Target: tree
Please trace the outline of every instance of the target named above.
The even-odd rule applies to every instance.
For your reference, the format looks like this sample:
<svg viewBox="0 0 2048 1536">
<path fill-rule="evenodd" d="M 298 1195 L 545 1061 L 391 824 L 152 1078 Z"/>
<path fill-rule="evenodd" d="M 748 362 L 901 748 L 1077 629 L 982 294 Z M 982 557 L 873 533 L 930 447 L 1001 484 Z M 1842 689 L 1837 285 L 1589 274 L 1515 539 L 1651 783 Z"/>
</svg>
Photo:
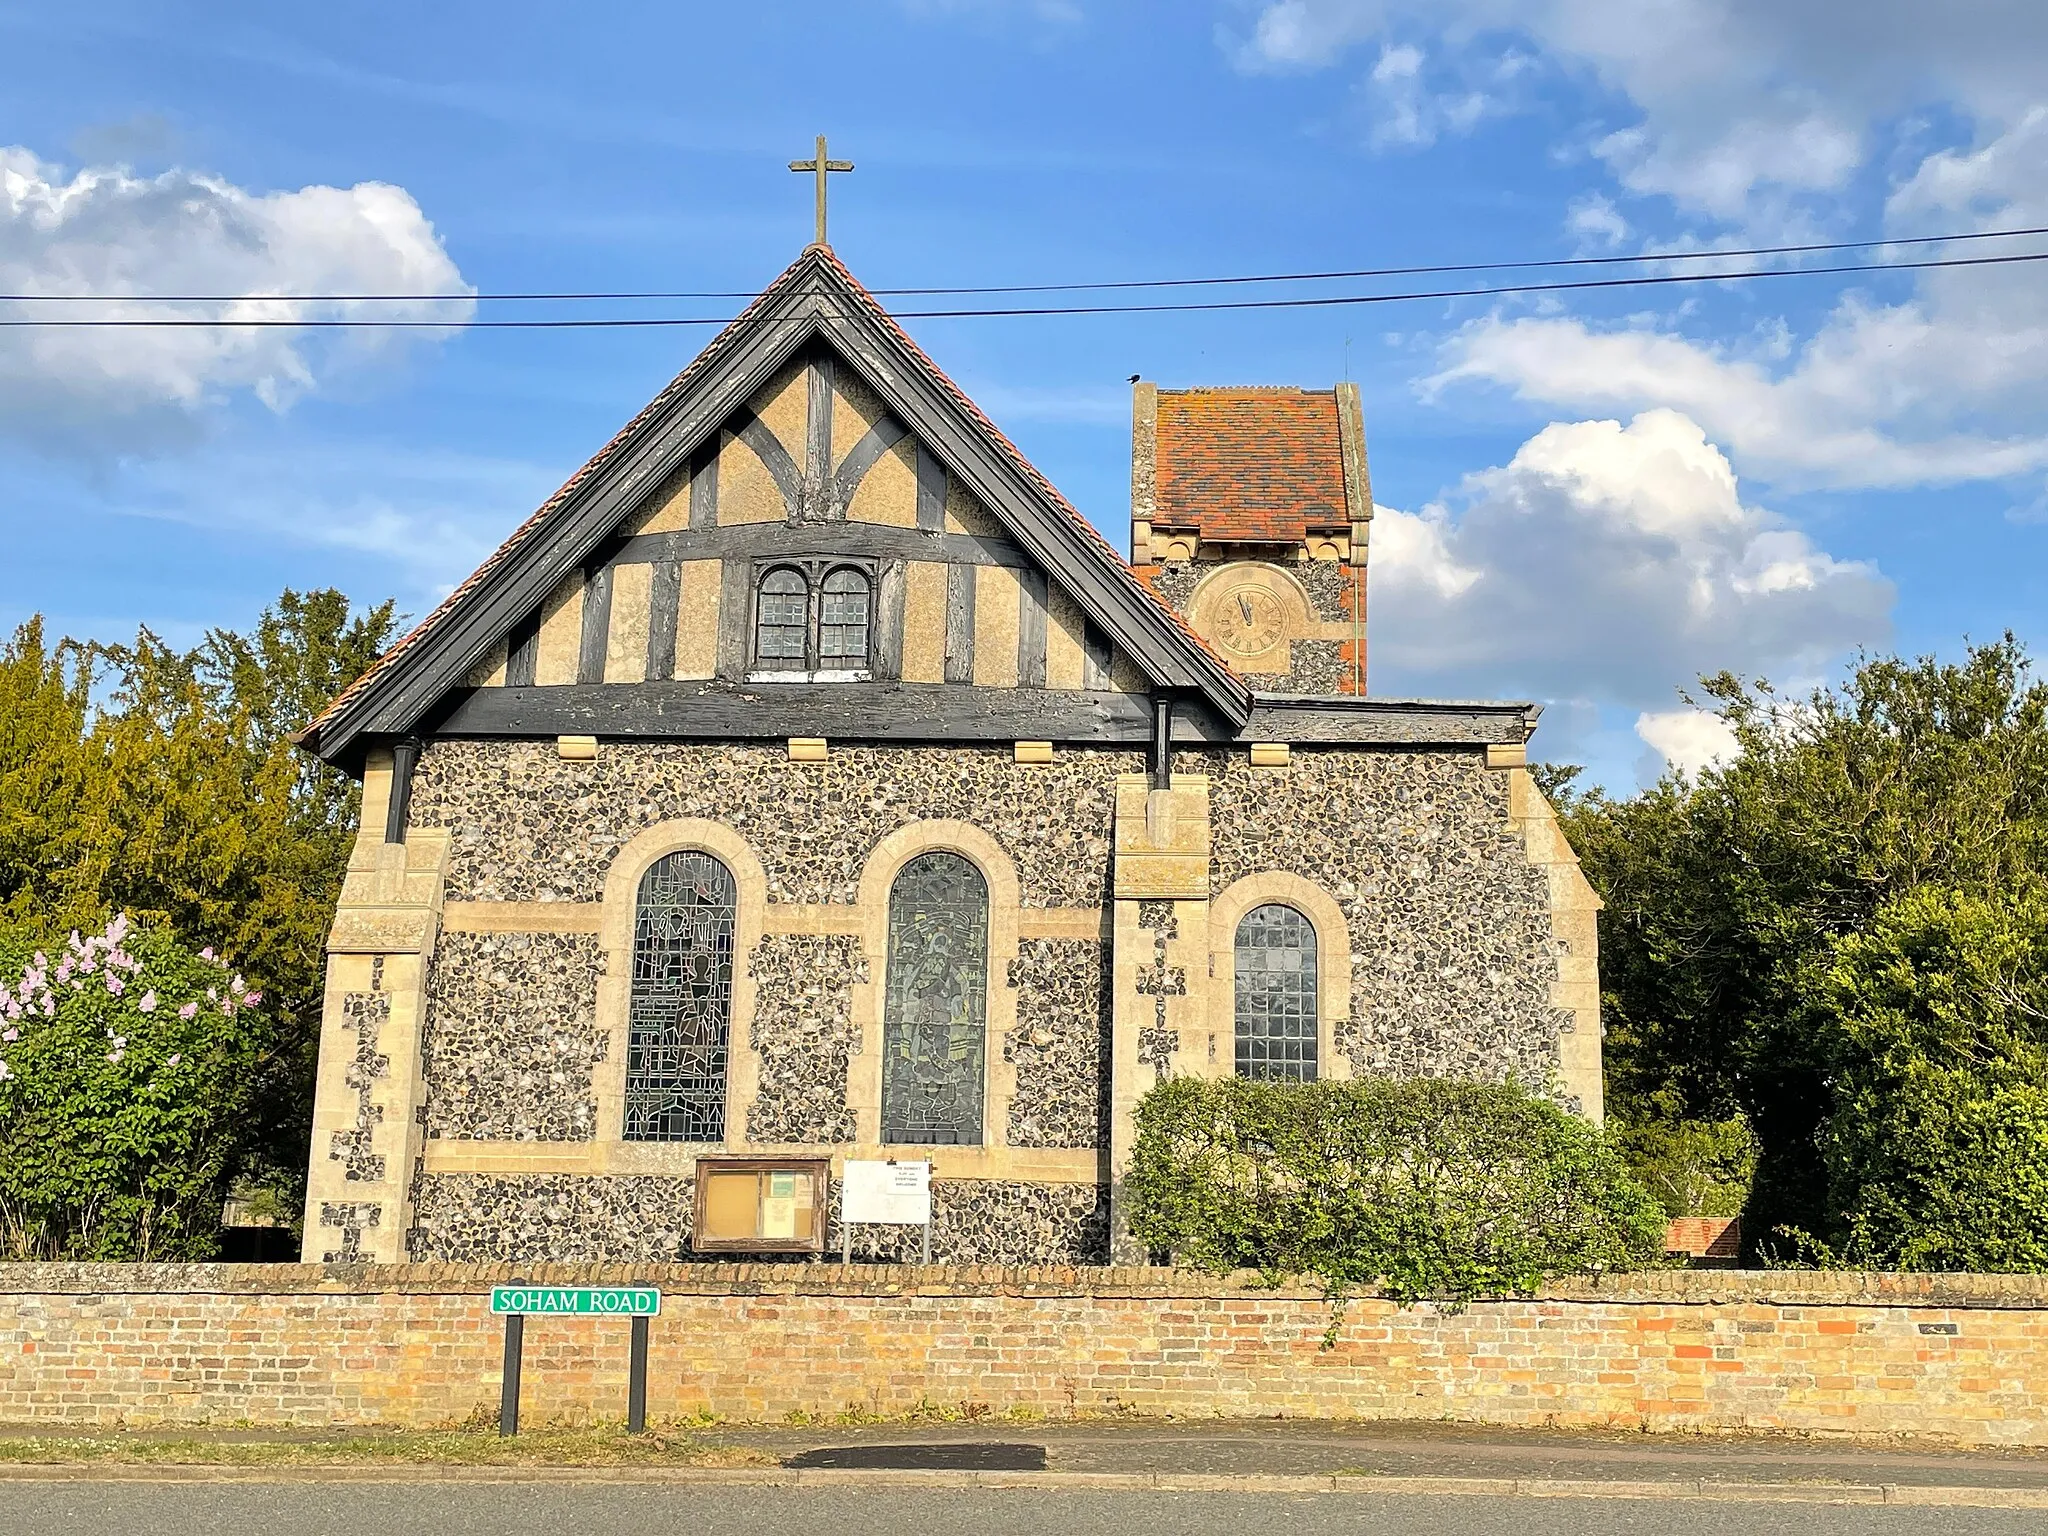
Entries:
<svg viewBox="0 0 2048 1536">
<path fill-rule="evenodd" d="M 125 911 L 225 957 L 267 995 L 277 1035 L 246 1113 L 252 1175 L 292 1185 L 302 1179 L 319 1024 L 324 947 L 353 830 L 359 790 L 351 781 L 293 747 L 288 736 L 376 659 L 396 626 L 391 602 L 358 614 L 339 592 L 285 593 L 247 636 L 216 629 L 192 652 L 178 653 L 145 630 L 127 647 L 45 642 L 39 620 L 26 624 L 0 656 L 0 913 L 45 946 Z"/>
<path fill-rule="evenodd" d="M 1827 1188 L 1828 1229 L 1811 1237 L 1815 1251 L 1874 1268 L 2019 1271 L 2048 1270 L 2048 901 L 2039 890 L 1988 897 L 1923 886 L 1885 904 L 1863 931 L 1840 940 L 1816 1005 L 1830 1070 L 1830 1106 L 1818 1139 Z"/>
<path fill-rule="evenodd" d="M 1758 1167 L 1745 1214 L 1753 1235 L 1783 1225 L 1824 1237 L 1842 1230 L 1822 1143 L 1836 1109 L 1841 1040 L 1822 1004 L 1840 943 L 1869 929 L 1887 903 L 1927 885 L 1981 898 L 2039 889 L 2048 845 L 2048 687 L 2033 680 L 2025 651 L 2012 637 L 1969 648 L 1961 663 L 1865 657 L 1842 684 L 1793 699 L 1725 674 L 1704 681 L 1704 694 L 1736 734 L 1738 755 L 1689 779 L 1674 775 L 1622 802 L 1595 793 L 1570 801 L 1560 817 L 1606 907 L 1601 926 L 1610 1104 L 1620 1122 L 1744 1120 L 1757 1137 Z"/>
</svg>

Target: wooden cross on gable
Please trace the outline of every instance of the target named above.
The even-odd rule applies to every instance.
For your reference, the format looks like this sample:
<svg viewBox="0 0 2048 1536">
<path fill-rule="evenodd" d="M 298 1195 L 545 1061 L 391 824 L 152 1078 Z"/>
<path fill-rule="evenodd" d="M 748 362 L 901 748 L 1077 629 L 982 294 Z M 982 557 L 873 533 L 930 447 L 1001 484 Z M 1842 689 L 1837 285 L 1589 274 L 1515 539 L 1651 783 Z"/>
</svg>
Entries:
<svg viewBox="0 0 2048 1536">
<path fill-rule="evenodd" d="M 816 140 L 815 158 L 807 161 L 795 161 L 788 164 L 791 172 L 814 174 L 816 179 L 816 230 L 814 243 L 820 246 L 827 245 L 827 182 L 829 173 L 853 171 L 853 162 L 832 160 L 827 157 L 826 138 L 821 134 Z"/>
</svg>

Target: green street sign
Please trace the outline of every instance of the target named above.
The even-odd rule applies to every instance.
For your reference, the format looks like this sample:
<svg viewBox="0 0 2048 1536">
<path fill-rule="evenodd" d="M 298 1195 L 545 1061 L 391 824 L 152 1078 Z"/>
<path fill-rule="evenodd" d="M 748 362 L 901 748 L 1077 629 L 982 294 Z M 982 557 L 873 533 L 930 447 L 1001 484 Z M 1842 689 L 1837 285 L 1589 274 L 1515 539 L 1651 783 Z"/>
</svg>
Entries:
<svg viewBox="0 0 2048 1536">
<path fill-rule="evenodd" d="M 648 1317 L 659 1315 L 660 1293 L 657 1287 L 575 1287 L 510 1285 L 494 1287 L 491 1293 L 492 1315 L 584 1315 Z"/>
</svg>

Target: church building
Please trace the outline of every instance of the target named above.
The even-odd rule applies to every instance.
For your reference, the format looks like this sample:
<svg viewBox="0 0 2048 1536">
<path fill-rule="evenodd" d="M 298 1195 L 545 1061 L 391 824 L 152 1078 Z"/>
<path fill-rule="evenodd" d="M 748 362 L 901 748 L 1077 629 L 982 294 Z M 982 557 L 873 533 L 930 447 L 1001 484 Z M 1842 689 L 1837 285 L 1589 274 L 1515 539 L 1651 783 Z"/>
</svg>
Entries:
<svg viewBox="0 0 2048 1536">
<path fill-rule="evenodd" d="M 304 732 L 301 745 L 363 782 L 362 822 L 331 935 L 305 1237 L 308 1261 L 675 1260 L 699 1254 L 706 1169 L 811 1166 L 818 1174 L 808 1251 L 878 1260 L 914 1255 L 920 1234 L 896 1225 L 839 1230 L 834 1196 L 847 1159 L 929 1163 L 935 1259 L 1020 1264 L 1122 1261 L 1119 1185 L 1139 1098 L 1170 1075 L 1339 1080 L 1363 1074 L 1517 1078 L 1597 1121 L 1602 1110 L 1594 897 L 1524 764 L 1536 705 L 1381 698 L 1367 690 L 1366 600 L 1373 507 L 1357 389 L 1134 387 L 1130 560 L 1123 559 L 820 244 L 813 245 L 457 589 Z"/>
</svg>

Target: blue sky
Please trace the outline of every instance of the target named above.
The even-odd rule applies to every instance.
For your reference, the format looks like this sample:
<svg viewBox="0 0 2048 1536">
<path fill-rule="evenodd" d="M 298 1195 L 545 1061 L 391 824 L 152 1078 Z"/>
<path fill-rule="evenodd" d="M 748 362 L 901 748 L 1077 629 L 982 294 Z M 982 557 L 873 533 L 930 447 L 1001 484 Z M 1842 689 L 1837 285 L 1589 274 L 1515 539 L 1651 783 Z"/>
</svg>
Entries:
<svg viewBox="0 0 2048 1536">
<path fill-rule="evenodd" d="M 1849 36 L 1832 0 L 1190 0 L 1174 5 L 860 0 L 765 7 L 0 5 L 10 87 L 0 109 L 0 275 L 6 292 L 758 289 L 809 237 L 809 186 L 783 169 L 822 130 L 860 169 L 834 182 L 833 245 L 869 286 L 1078 281 L 1643 252 L 2048 224 L 2048 21 L 2038 4 L 1864 5 Z M 1375 691 L 1550 700 L 1538 746 L 1622 787 L 1717 745 L 1677 690 L 1721 666 L 1793 681 L 1831 675 L 1857 646 L 1954 652 L 1964 635 L 2041 637 L 2048 598 L 2048 266 L 1286 312 L 910 322 L 915 335 L 1119 544 L 1127 515 L 1130 374 L 1167 383 L 1361 383 L 1378 504 L 1372 583 Z M 709 330 L 388 334 L 0 330 L 0 625 L 40 611 L 58 631 L 122 639 L 143 623 L 176 641 L 249 620 L 281 587 L 329 585 L 421 613 L 695 353 Z M 419 302 L 408 314 L 459 319 L 468 306 Z"/>
</svg>

